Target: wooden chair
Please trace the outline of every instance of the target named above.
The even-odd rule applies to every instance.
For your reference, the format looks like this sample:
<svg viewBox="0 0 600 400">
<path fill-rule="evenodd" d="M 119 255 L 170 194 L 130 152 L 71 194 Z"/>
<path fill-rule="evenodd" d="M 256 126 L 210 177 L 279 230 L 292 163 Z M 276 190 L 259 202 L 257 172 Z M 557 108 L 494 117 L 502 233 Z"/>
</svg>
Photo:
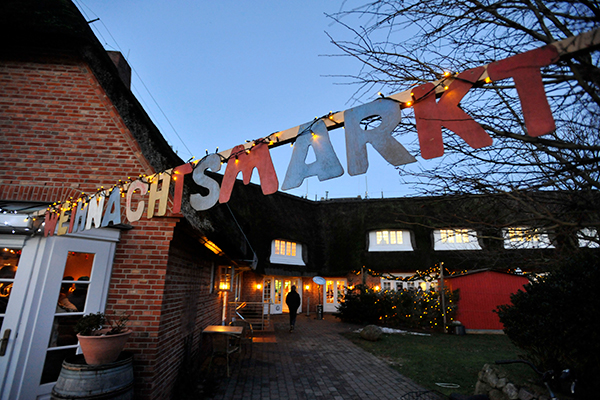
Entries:
<svg viewBox="0 0 600 400">
<path fill-rule="evenodd" d="M 235 353 L 240 351 L 240 343 L 241 337 L 233 335 L 225 334 L 219 333 L 221 334 L 211 334 L 212 340 L 212 352 L 211 357 L 208 368 L 210 369 L 214 358 L 222 356 L 226 359 L 227 376 L 230 377 L 230 364 L 229 360 L 231 355 Z"/>
<path fill-rule="evenodd" d="M 239 326 L 243 327 L 243 331 L 241 337 L 240 344 L 244 347 L 245 353 L 249 347 L 250 351 L 250 358 L 252 355 L 252 346 L 254 333 L 253 328 L 251 323 L 245 320 L 241 319 L 236 319 L 229 324 L 232 326 Z"/>
</svg>

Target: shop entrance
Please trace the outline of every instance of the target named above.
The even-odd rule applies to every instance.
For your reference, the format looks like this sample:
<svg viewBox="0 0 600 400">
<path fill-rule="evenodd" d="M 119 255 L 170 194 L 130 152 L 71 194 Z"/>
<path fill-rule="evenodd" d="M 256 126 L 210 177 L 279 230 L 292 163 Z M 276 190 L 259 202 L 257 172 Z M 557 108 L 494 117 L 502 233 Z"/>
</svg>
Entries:
<svg viewBox="0 0 600 400">
<path fill-rule="evenodd" d="M 270 311 L 271 314 L 280 314 L 289 312 L 285 299 L 287 295 L 291 290 L 291 286 L 295 285 L 302 301 L 301 278 L 289 278 L 269 277 L 265 277 L 263 281 L 263 302 L 265 303 L 265 307 L 268 307 L 267 303 L 270 303 L 271 310 Z"/>
</svg>

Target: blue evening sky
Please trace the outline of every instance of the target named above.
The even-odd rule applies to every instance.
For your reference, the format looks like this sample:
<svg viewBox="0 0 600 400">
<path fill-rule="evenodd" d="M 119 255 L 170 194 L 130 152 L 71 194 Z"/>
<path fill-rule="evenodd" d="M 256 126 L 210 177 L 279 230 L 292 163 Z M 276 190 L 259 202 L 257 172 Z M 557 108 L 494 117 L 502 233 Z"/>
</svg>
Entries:
<svg viewBox="0 0 600 400">
<path fill-rule="evenodd" d="M 340 77 L 331 76 L 357 74 L 361 66 L 355 59 L 329 56 L 339 53 L 325 32 L 339 40 L 353 40 L 351 33 L 325 16 L 339 11 L 343 3 L 346 9 L 363 3 L 359 0 L 350 2 L 309 0 L 295 1 L 256 0 L 182 1 L 135 0 L 131 1 L 74 0 L 88 21 L 101 18 L 90 24 L 106 50 L 122 51 L 132 68 L 132 90 L 167 140 L 184 160 L 203 157 L 207 149 L 212 153 L 217 147 L 221 150 L 308 122 L 331 111 L 341 111 L 373 100 L 379 90 L 387 94 L 384 88 L 374 88 L 371 96 L 355 101 L 352 97 L 357 87 Z M 365 196 L 366 191 L 371 198 L 398 197 L 412 193 L 412 189 L 400 183 L 398 171 L 369 146 L 369 169 L 366 174 L 352 177 L 345 172 L 343 176 L 322 182 L 316 177 L 307 178 L 301 186 L 286 193 L 315 199 Z M 289 145 L 270 150 L 281 187 L 293 151 Z M 329 131 L 334 148 L 346 171 L 344 129 Z M 254 170 L 253 181 L 259 183 L 258 174 Z"/>
</svg>

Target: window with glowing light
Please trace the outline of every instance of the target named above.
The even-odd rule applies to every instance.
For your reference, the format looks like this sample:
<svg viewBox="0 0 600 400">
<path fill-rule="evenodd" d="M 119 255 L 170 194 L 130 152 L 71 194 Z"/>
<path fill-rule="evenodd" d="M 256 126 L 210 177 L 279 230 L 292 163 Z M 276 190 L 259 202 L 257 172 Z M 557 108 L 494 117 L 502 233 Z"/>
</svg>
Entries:
<svg viewBox="0 0 600 400">
<path fill-rule="evenodd" d="M 599 235 L 597 229 L 593 228 L 584 228 L 577 233 L 578 243 L 579 247 L 592 248 L 596 248 L 600 247 Z"/>
<path fill-rule="evenodd" d="M 270 261 L 272 263 L 304 266 L 305 264 L 303 257 L 303 248 L 302 244 L 295 242 L 277 239 L 272 242 Z"/>
<path fill-rule="evenodd" d="M 271 279 L 265 279 L 263 283 L 263 302 L 266 303 L 271 303 L 272 299 L 271 298 L 271 287 L 272 283 Z"/>
<path fill-rule="evenodd" d="M 413 249 L 410 231 L 402 230 L 378 230 L 369 232 L 369 243 L 368 250 L 371 252 L 404 251 L 412 251 Z"/>
<path fill-rule="evenodd" d="M 538 229 L 529 227 L 512 227 L 503 229 L 504 244 L 504 248 L 509 249 L 535 249 L 554 248 L 552 243 L 548 234 Z"/>
<path fill-rule="evenodd" d="M 424 280 L 413 280 L 407 281 L 401 280 L 408 278 L 412 276 L 412 274 L 394 274 L 391 276 L 399 279 L 390 279 L 380 278 L 380 286 L 383 291 L 419 290 L 428 291 L 437 287 L 437 284 L 434 282 L 428 282 Z"/>
<path fill-rule="evenodd" d="M 21 253 L 21 249 L 5 247 L 0 250 L 2 258 L 2 264 L 0 267 L 0 328 L 1 328 L 10 298 Z"/>
<path fill-rule="evenodd" d="M 433 231 L 434 245 L 434 250 L 438 251 L 451 250 L 480 250 L 482 249 L 479 243 L 477 232 L 469 229 L 442 229 Z"/>
</svg>

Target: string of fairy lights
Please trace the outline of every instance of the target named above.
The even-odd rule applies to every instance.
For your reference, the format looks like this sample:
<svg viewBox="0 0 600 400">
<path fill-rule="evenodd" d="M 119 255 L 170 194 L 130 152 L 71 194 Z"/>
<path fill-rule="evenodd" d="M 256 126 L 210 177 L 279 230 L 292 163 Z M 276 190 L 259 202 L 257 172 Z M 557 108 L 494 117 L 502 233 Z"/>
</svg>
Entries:
<svg viewBox="0 0 600 400">
<path fill-rule="evenodd" d="M 425 271 L 417 270 L 412 276 L 399 276 L 385 272 L 379 272 L 368 268 L 364 268 L 352 271 L 352 273 L 358 276 L 362 274 L 367 274 L 373 277 L 393 281 L 400 281 L 404 282 L 421 281 L 430 282 L 437 281 L 440 277 L 440 266 L 436 263 L 436 265 Z M 451 271 L 444 267 L 444 276 L 448 276 L 459 275 L 467 273 L 467 270 L 455 271 Z"/>
<path fill-rule="evenodd" d="M 68 212 L 74 209 L 81 202 L 86 203 L 94 198 L 109 197 L 114 190 L 119 190 L 124 198 L 128 186 L 135 181 L 140 181 L 150 186 L 155 178 L 163 174 L 169 174 L 173 180 L 178 179 L 171 168 L 151 174 L 140 174 L 136 177 L 129 177 L 125 180 L 121 179 L 111 187 L 107 188 L 101 186 L 92 193 L 81 192 L 79 196 L 70 196 L 67 200 L 55 201 L 43 212 L 31 212 L 26 217 L 37 221 L 41 226 L 40 217 L 47 212 L 52 213 Z M 304 135 L 319 135 L 311 129 L 319 120 L 328 120 L 332 122 L 334 127 L 342 127 L 344 122 L 335 120 L 335 115 L 339 113 L 331 111 L 319 117 L 315 117 L 311 123 L 293 137 L 282 140 L 279 135 L 282 131 L 274 132 L 264 137 L 245 141 L 250 144 L 230 153 L 227 157 L 220 153 L 218 146 L 214 153 L 219 155 L 222 165 L 233 159 L 237 160 L 241 154 L 249 154 L 258 145 L 263 144 L 271 148 L 289 143 L 292 147 L 297 139 Z M 414 93 L 410 93 L 411 101 L 401 101 L 385 96 L 379 91 L 378 96 L 383 99 L 391 100 L 399 104 L 400 109 L 412 107 L 416 103 L 425 99 L 432 93 L 442 87 L 447 91 L 452 80 L 461 80 L 457 73 L 445 72 L 426 94 L 417 99 L 414 98 Z M 193 170 L 209 155 L 208 148 L 204 157 L 198 160 L 193 157 L 184 164 L 190 164 Z M 428 272 L 418 272 L 418 276 L 427 276 Z M 411 279 L 394 277 L 390 275 L 389 279 Z M 17 229 L 13 229 L 11 233 L 22 233 Z M 488 83 L 492 81 L 488 77 L 484 82 Z M 42 229 L 33 229 L 34 234 Z M 0 213 L 7 211 L 0 209 Z"/>
</svg>

